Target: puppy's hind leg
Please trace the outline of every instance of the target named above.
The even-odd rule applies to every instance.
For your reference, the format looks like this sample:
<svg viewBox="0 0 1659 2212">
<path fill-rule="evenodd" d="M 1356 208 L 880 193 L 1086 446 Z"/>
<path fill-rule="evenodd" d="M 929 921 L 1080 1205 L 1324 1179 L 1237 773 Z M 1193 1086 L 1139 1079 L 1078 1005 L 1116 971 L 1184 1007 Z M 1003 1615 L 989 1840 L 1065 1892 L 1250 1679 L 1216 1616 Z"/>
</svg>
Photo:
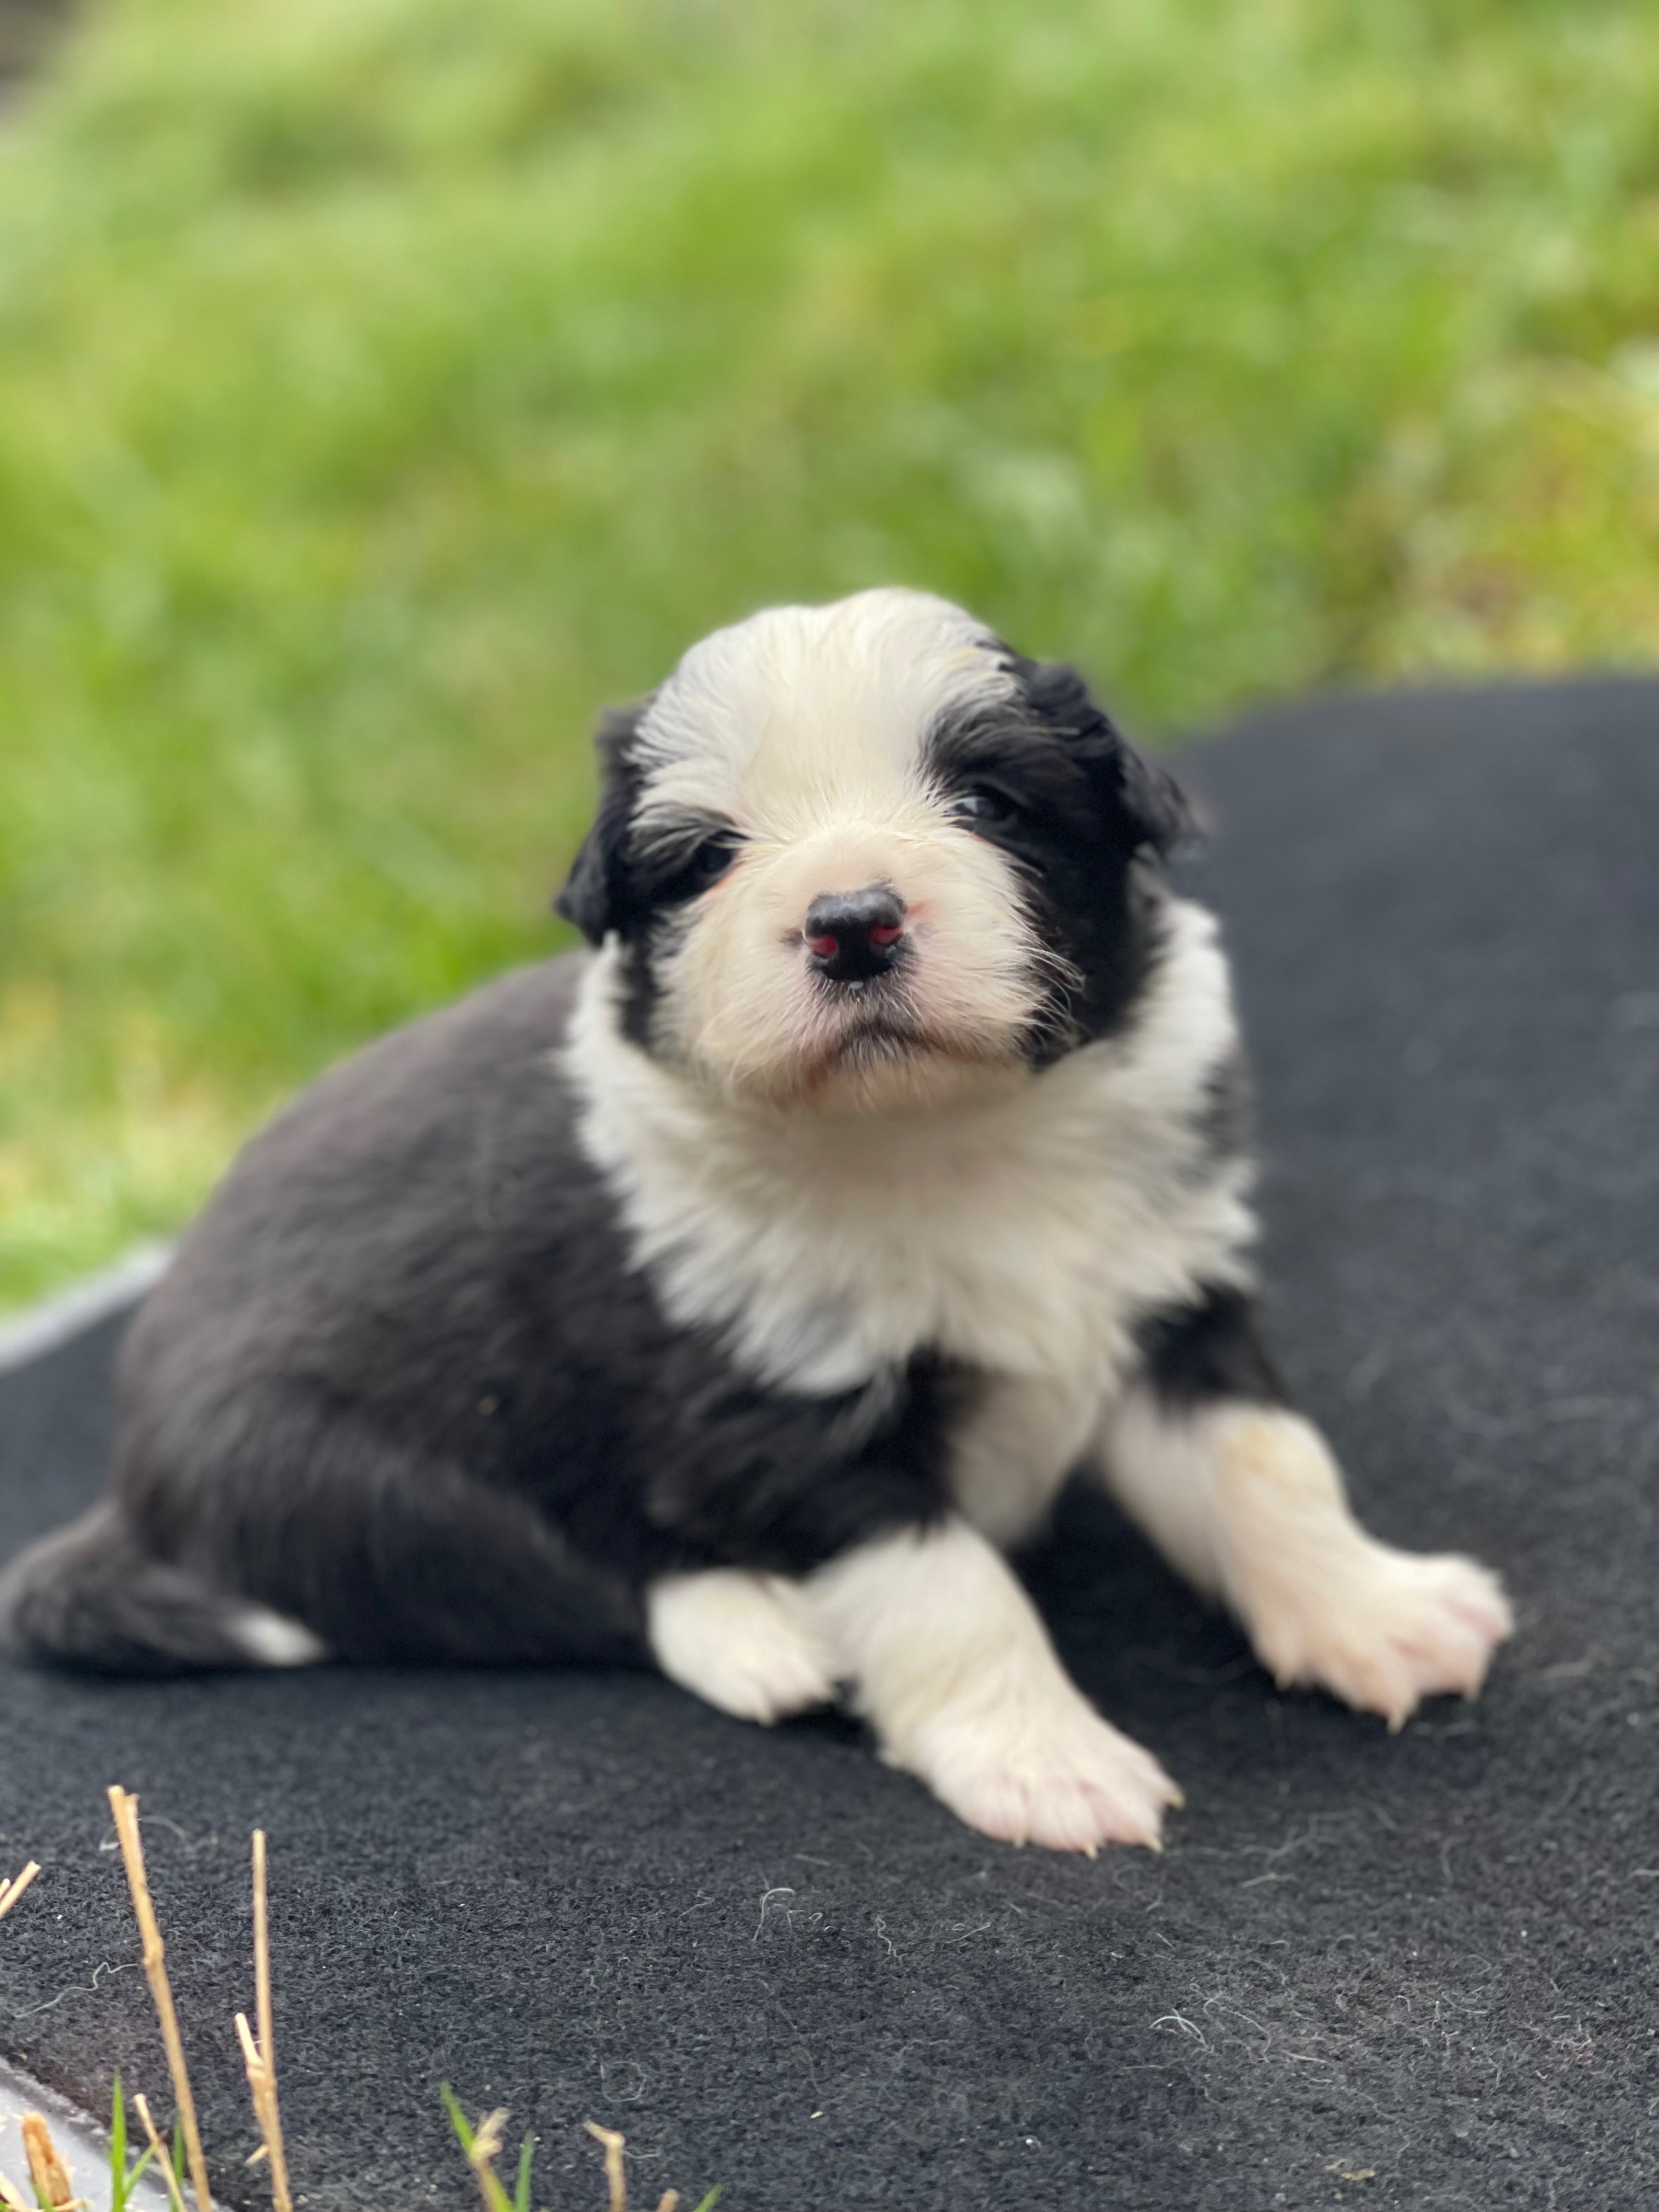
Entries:
<svg viewBox="0 0 1659 2212">
<path fill-rule="evenodd" d="M 830 1701 L 836 1693 L 828 1657 L 799 1588 L 778 1575 L 739 1570 L 715 1569 L 659 1577 L 647 1592 L 647 1641 L 660 1668 L 671 1680 L 732 1717 L 766 1724 Z"/>
<path fill-rule="evenodd" d="M 113 1527 L 125 1534 L 127 1553 L 149 1562 L 139 1590 L 156 1596 L 106 1663 L 136 1670 L 149 1641 L 172 1654 L 184 1592 L 229 1631 L 222 1649 L 192 1648 L 193 1663 L 267 1666 L 323 1656 L 362 1664 L 641 1664 L 644 1659 L 641 1612 L 630 1583 L 572 1547 L 533 1498 L 477 1478 L 457 1460 L 439 1455 L 307 1390 L 280 1384 L 253 1392 L 169 1429 L 155 1425 L 130 1437 L 118 1470 Z M 34 1593 L 20 1625 L 26 1634 L 58 1586 L 79 1589 L 86 1575 L 34 1577 L 25 1559 L 26 1588 Z M 99 1613 L 108 1614 L 120 1576 L 104 1572 L 96 1585 Z"/>
<path fill-rule="evenodd" d="M 1185 1577 L 1239 1617 L 1261 1662 L 1281 1685 L 1321 1686 L 1355 1708 L 1379 1712 L 1397 1729 L 1426 1695 L 1480 1692 L 1496 1646 L 1511 1632 L 1511 1613 L 1496 1577 L 1468 1558 L 1410 1554 L 1372 1539 L 1352 1517 L 1338 1465 L 1317 1429 L 1290 1407 L 1243 1295 L 1220 1291 L 1154 1332 L 1145 1374 L 1112 1413 L 1102 1439 L 1102 1473 L 1109 1489 Z"/>
</svg>

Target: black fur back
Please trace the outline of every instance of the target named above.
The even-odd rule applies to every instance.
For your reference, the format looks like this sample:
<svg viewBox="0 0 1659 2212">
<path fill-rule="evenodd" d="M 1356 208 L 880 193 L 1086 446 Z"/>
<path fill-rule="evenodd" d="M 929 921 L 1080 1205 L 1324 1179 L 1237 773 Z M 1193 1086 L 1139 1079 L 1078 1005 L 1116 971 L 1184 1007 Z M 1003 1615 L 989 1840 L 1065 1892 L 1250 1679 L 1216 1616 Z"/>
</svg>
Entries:
<svg viewBox="0 0 1659 2212">
<path fill-rule="evenodd" d="M 668 1322 L 624 1249 L 611 1197 L 581 1155 L 558 1052 L 586 957 L 575 955 L 514 974 L 369 1048 L 315 1084 L 246 1147 L 131 1328 L 119 1360 L 115 1493 L 125 1574 L 88 1577 L 83 1546 L 55 1537 L 14 1570 L 10 1636 L 42 1656 L 99 1665 L 226 1663 L 240 1656 L 222 1624 L 184 1632 L 185 1591 L 235 1593 L 299 1620 L 348 1659 L 605 1662 L 644 1658 L 641 1591 L 663 1571 L 718 1564 L 801 1572 L 879 1528 L 927 1519 L 943 1502 L 944 1429 L 968 1382 L 927 1358 L 846 1398 L 797 1398 L 749 1381 L 713 1340 Z"/>
</svg>

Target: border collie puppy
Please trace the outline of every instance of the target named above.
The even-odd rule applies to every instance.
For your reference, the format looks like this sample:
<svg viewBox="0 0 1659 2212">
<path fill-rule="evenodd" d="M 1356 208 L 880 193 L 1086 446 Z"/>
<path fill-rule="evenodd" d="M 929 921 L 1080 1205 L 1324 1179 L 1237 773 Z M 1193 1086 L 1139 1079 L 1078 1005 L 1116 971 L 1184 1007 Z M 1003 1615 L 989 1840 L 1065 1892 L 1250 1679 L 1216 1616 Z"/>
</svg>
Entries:
<svg viewBox="0 0 1659 2212">
<path fill-rule="evenodd" d="M 125 1672 L 313 1662 L 647 1662 L 729 1714 L 767 1723 L 845 1693 L 895 1764 L 987 1835 L 1090 1852 L 1105 1840 L 1155 1845 L 1176 1787 L 1071 1683 L 1004 1553 L 1036 1533 L 1071 1471 L 1104 1483 L 1183 1575 L 1234 1613 L 1279 1682 L 1315 1685 L 1398 1726 L 1426 1694 L 1478 1692 L 1510 1615 L 1496 1580 L 1467 1559 L 1404 1554 L 1357 1526 L 1329 1449 L 1289 1402 L 1255 1319 L 1238 1037 L 1215 922 L 1156 872 L 1186 819 L 1175 787 L 1133 753 L 1072 672 L 1024 660 L 954 605 L 881 590 L 828 606 L 765 611 L 696 646 L 651 698 L 602 728 L 600 805 L 559 904 L 594 949 L 511 975 L 373 1046 L 317 1083 L 248 1146 L 129 1330 L 120 1364 L 113 1496 L 12 1567 L 0 1606 L 15 1647 L 65 1662 Z"/>
</svg>

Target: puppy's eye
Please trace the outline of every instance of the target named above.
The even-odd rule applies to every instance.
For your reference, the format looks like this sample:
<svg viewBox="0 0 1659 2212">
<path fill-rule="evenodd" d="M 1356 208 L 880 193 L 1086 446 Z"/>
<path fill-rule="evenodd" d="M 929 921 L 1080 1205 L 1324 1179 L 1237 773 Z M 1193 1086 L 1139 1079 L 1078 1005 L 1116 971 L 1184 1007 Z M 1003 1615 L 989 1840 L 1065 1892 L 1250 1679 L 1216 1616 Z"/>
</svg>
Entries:
<svg viewBox="0 0 1659 2212">
<path fill-rule="evenodd" d="M 949 809 L 955 818 L 972 824 L 990 826 L 1012 821 L 1022 810 L 1002 792 L 992 787 L 981 785 L 969 787 L 954 797 Z"/>
<path fill-rule="evenodd" d="M 678 878 L 690 893 L 710 887 L 727 872 L 737 855 L 741 841 L 734 831 L 720 831 L 706 837 L 692 850 Z"/>
</svg>

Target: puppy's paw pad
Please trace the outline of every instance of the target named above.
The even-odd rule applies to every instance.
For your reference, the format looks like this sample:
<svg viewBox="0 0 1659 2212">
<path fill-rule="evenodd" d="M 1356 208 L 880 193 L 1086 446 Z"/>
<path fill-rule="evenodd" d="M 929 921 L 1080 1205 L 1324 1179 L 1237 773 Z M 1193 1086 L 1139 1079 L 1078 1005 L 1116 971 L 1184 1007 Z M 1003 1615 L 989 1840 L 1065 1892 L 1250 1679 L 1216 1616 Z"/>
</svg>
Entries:
<svg viewBox="0 0 1659 2212">
<path fill-rule="evenodd" d="M 1512 1632 L 1512 1613 L 1498 1578 L 1472 1560 L 1455 1556 L 1419 1557 L 1369 1545 L 1359 1561 L 1329 1581 L 1312 1599 L 1304 1592 L 1279 1614 L 1256 1621 L 1257 1652 L 1280 1683 L 1322 1686 L 1355 1708 L 1380 1713 L 1397 1729 L 1426 1696 L 1453 1693 L 1473 1698 L 1480 1692 L 1496 1647 Z"/>
<path fill-rule="evenodd" d="M 1178 1790 L 1152 1756 L 1107 1723 L 1074 1692 L 1074 1705 L 1051 1712 L 941 1720 L 932 1725 L 902 1764 L 924 1779 L 941 1800 L 969 1826 L 998 1840 L 1092 1854 L 1103 1844 L 1115 1843 L 1160 1849 L 1164 1813 L 1183 1801 Z"/>
<path fill-rule="evenodd" d="M 789 1586 L 775 1577 L 721 1570 L 669 1578 L 654 1585 L 648 1598 L 649 1639 L 659 1664 L 671 1680 L 732 1717 L 765 1724 L 830 1701 L 836 1693 L 826 1662 Z"/>
</svg>

